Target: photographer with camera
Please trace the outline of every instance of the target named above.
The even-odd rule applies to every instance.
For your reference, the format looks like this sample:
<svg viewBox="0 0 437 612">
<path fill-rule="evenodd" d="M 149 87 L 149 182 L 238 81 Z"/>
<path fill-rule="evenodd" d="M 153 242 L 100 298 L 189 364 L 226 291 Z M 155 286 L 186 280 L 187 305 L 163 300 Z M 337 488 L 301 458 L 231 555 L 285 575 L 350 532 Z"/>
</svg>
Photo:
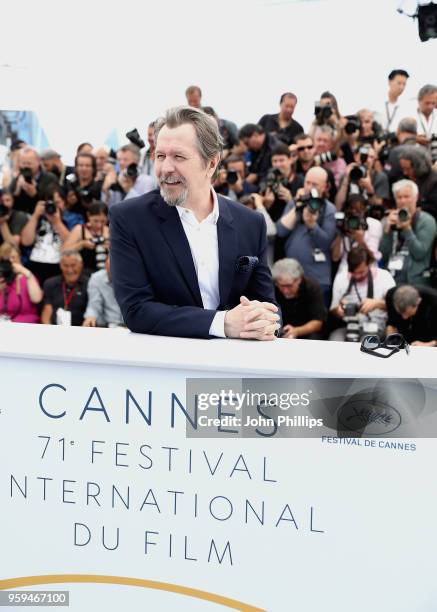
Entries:
<svg viewBox="0 0 437 612">
<path fill-rule="evenodd" d="M 19 173 L 17 177 L 13 178 L 8 189 L 14 194 L 14 209 L 32 214 L 37 202 L 46 198 L 49 190 L 58 183 L 57 177 L 53 174 L 45 172 L 41 170 L 41 160 L 36 150 L 29 146 L 25 146 L 19 150 L 18 159 Z"/>
<path fill-rule="evenodd" d="M 347 268 L 347 257 L 352 248 L 359 246 L 365 247 L 372 255 L 376 261 L 380 261 L 381 255 L 379 248 L 383 229 L 380 221 L 371 217 L 367 217 L 368 207 L 367 200 L 360 194 L 356 194 L 349 197 L 342 211 L 336 213 L 337 228 L 338 232 L 332 247 L 332 258 L 334 262 L 340 261 L 337 274 Z"/>
<path fill-rule="evenodd" d="M 315 280 L 304 276 L 303 268 L 297 260 L 284 258 L 276 262 L 272 269 L 272 275 L 275 286 L 276 301 L 281 309 L 283 326 L 281 332 L 281 338 L 293 339 L 295 338 L 323 340 L 321 332 L 327 316 L 322 294 L 319 283 Z"/>
<path fill-rule="evenodd" d="M 119 167 L 119 172 L 115 182 L 109 184 L 105 181 L 102 193 L 102 200 L 110 207 L 118 202 L 142 195 L 151 191 L 155 188 L 155 183 L 152 177 L 145 174 L 141 174 L 139 169 L 140 155 L 140 148 L 134 144 L 130 143 L 121 147 L 117 153 L 117 159 Z"/>
<path fill-rule="evenodd" d="M 429 214 L 417 208 L 419 193 L 416 183 L 406 178 L 394 184 L 392 189 L 396 203 L 396 209 L 389 211 L 383 223 L 383 235 L 380 246 L 384 265 L 391 273 L 395 280 L 396 284 L 405 283 L 417 285 L 430 285 L 429 270 L 432 247 L 437 227 L 435 219 Z"/>
<path fill-rule="evenodd" d="M 271 217 L 275 222 L 282 216 L 286 204 L 293 199 L 298 189 L 302 188 L 304 183 L 302 175 L 297 175 L 295 168 L 297 156 L 292 154 L 288 146 L 281 143 L 276 146 L 272 149 L 271 162 L 272 166 L 267 175 L 265 180 L 260 186 L 263 197 L 263 202 Z"/>
<path fill-rule="evenodd" d="M 102 181 L 96 181 L 97 169 L 96 159 L 92 153 L 84 152 L 76 154 L 75 163 L 75 169 L 74 174 L 68 175 L 66 185 L 68 210 L 81 214 L 85 219 L 87 207 L 95 200 L 99 200 L 102 188 Z"/>
<path fill-rule="evenodd" d="M 430 155 L 426 149 L 420 146 L 405 145 L 399 148 L 399 164 L 404 176 L 417 184 L 419 191 L 419 204 L 422 210 L 429 213 L 437 220 L 437 170 L 432 167 Z"/>
<path fill-rule="evenodd" d="M 381 207 L 383 213 L 385 201 L 390 198 L 389 182 L 387 176 L 384 172 L 378 172 L 375 168 L 375 164 L 377 157 L 374 148 L 367 146 L 359 146 L 354 153 L 354 162 L 350 164 L 346 167 L 346 171 L 340 182 L 339 188 L 335 200 L 335 204 L 338 211 L 342 210 L 345 203 L 351 194 L 361 194 L 366 199 L 367 203 L 376 207 Z"/>
<path fill-rule="evenodd" d="M 278 114 L 265 114 L 258 122 L 264 129 L 266 133 L 275 135 L 281 141 L 288 145 L 293 143 L 296 136 L 304 131 L 302 126 L 293 118 L 294 111 L 297 104 L 297 96 L 289 91 L 281 95 L 280 102 L 280 109 Z"/>
<path fill-rule="evenodd" d="M 249 174 L 246 179 L 250 183 L 258 185 L 264 180 L 271 166 L 271 154 L 273 149 L 279 142 L 277 138 L 271 134 L 267 134 L 262 126 L 255 124 L 246 124 L 240 129 L 239 138 L 247 148 L 248 158 Z"/>
<path fill-rule="evenodd" d="M 403 149 L 403 145 L 413 145 L 417 147 L 422 146 L 417 143 L 417 124 L 416 119 L 409 117 L 404 117 L 399 123 L 396 133 L 396 138 L 385 142 L 383 148 L 379 154 L 379 159 L 389 179 L 390 185 L 403 178 L 403 173 L 400 164 L 400 155 Z"/>
<path fill-rule="evenodd" d="M 21 257 L 19 249 L 17 245 L 4 242 L 0 247 L 0 322 L 39 323 L 39 317 L 36 305 L 40 303 L 43 297 L 43 293 L 39 285 L 37 280 L 32 273 L 21 264 Z"/>
<path fill-rule="evenodd" d="M 26 224 L 29 218 L 29 215 L 14 208 L 14 198 L 11 192 L 3 190 L 0 197 L 0 245 L 4 242 L 15 244 L 18 247 L 20 243 L 20 235 L 23 228 Z"/>
<path fill-rule="evenodd" d="M 70 233 L 62 218 L 65 208 L 64 200 L 55 196 L 56 200 L 39 201 L 32 215 L 23 228 L 21 234 L 21 245 L 32 248 L 29 260 L 29 268 L 37 278 L 41 287 L 46 279 L 59 273 L 59 264 L 62 245 L 69 237 Z"/>
<path fill-rule="evenodd" d="M 338 143 L 342 136 L 342 130 L 345 120 L 341 115 L 339 110 L 337 101 L 334 95 L 328 91 L 326 91 L 321 94 L 320 100 L 315 102 L 315 108 L 314 112 L 315 118 L 312 123 L 309 130 L 309 134 L 314 138 L 316 126 L 327 126 L 331 128 L 335 144 Z"/>
<path fill-rule="evenodd" d="M 240 156 L 232 154 L 223 162 L 216 179 L 213 184 L 215 191 L 220 194 L 237 201 L 242 197 L 257 192 L 257 187 L 246 181 L 246 164 L 244 158 Z"/>
<path fill-rule="evenodd" d="M 429 148 L 433 162 L 437 161 L 437 85 L 426 84 L 420 89 L 418 95 L 418 108 L 417 113 L 418 135 L 418 143 Z"/>
<path fill-rule="evenodd" d="M 287 258 L 297 259 L 304 269 L 305 276 L 315 278 L 320 284 L 324 296 L 325 304 L 329 304 L 331 288 L 331 254 L 330 249 L 336 233 L 335 206 L 326 199 L 327 185 L 327 172 L 322 168 L 312 168 L 305 174 L 304 187 L 297 191 L 295 200 L 288 203 L 285 208 L 283 215 L 276 224 L 278 237 L 285 237 L 285 253 Z"/>
<path fill-rule="evenodd" d="M 297 155 L 296 170 L 297 174 L 301 174 L 304 176 L 310 168 L 320 166 L 321 159 L 319 155 L 316 159 L 316 153 L 313 138 L 307 134 L 299 134 L 295 139 Z M 334 176 L 332 172 L 325 168 L 328 175 L 328 199 L 333 202 L 334 202 L 337 189 Z"/>
<path fill-rule="evenodd" d="M 347 268 L 339 272 L 336 276 L 333 287 L 333 295 L 330 310 L 331 319 L 330 326 L 336 328 L 329 336 L 329 340 L 340 341 L 360 341 L 363 335 L 381 333 L 386 329 L 386 308 L 385 297 L 387 292 L 395 283 L 389 272 L 372 265 L 375 259 L 365 246 L 356 246 L 351 249 L 347 256 Z"/>
<path fill-rule="evenodd" d="M 84 269 L 90 274 L 105 267 L 105 262 L 109 253 L 109 241 L 108 210 L 107 206 L 102 202 L 95 201 L 89 207 L 87 213 L 87 223 L 83 225 L 77 225 L 71 232 L 69 237 L 63 245 L 63 249 L 68 250 L 74 250 L 80 252 L 83 262 Z"/>
<path fill-rule="evenodd" d="M 314 160 L 316 165 L 319 165 L 333 174 L 336 187 L 338 188 L 341 176 L 343 175 L 346 169 L 346 164 L 343 158 L 338 156 L 338 153 L 335 146 L 333 129 L 327 125 L 323 125 L 321 126 L 317 126 L 314 131 L 314 139 L 315 153 Z"/>
<path fill-rule="evenodd" d="M 390 290 L 386 296 L 386 303 L 388 314 L 386 334 L 400 333 L 404 336 L 405 340 L 413 346 L 420 346 L 437 347 L 437 292 L 433 289 L 426 287 L 414 287 L 410 285 L 401 285 Z"/>
<path fill-rule="evenodd" d="M 362 145 L 370 145 L 376 148 L 378 147 L 378 142 L 383 140 L 384 133 L 381 125 L 374 120 L 374 113 L 368 109 L 361 109 L 357 114 L 360 123 L 359 142 Z"/>
<path fill-rule="evenodd" d="M 65 188 L 66 186 L 66 177 L 74 172 L 74 168 L 70 166 L 67 166 L 62 162 L 61 155 L 52 149 L 47 149 L 41 152 L 41 163 L 44 171 L 51 173 L 57 177 L 59 185 Z"/>
</svg>

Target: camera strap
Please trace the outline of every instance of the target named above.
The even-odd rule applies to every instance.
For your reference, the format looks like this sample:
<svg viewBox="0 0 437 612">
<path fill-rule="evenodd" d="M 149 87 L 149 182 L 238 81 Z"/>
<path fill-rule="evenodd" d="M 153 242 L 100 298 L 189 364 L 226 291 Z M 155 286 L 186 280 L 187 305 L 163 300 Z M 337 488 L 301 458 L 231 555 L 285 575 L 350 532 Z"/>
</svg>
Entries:
<svg viewBox="0 0 437 612">
<path fill-rule="evenodd" d="M 392 113 L 390 115 L 389 108 L 389 103 L 387 100 L 385 103 L 386 110 L 387 126 L 386 130 L 389 131 L 390 126 L 394 118 L 399 107 L 398 105 L 395 105 Z"/>
<path fill-rule="evenodd" d="M 354 289 L 360 303 L 362 302 L 362 298 L 360 294 L 355 280 L 351 276 L 348 287 L 342 297 L 342 298 L 351 293 L 352 289 Z M 374 283 L 372 274 L 369 268 L 367 279 L 367 298 L 373 299 L 374 295 Z"/>
</svg>

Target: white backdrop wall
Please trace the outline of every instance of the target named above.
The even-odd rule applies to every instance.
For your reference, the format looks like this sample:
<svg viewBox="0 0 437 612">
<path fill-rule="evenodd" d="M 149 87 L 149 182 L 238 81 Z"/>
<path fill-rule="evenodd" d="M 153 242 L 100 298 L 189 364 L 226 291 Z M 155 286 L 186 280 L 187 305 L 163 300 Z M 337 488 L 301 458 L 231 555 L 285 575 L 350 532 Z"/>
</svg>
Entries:
<svg viewBox="0 0 437 612">
<path fill-rule="evenodd" d="M 436 81 L 437 40 L 420 43 L 416 23 L 397 13 L 399 0 L 253 0 L 162 0 L 158 2 L 77 0 L 66 4 L 51 0 L 27 1 L 3 6 L 0 42 L 1 109 L 35 109 L 52 146 L 63 153 L 66 161 L 71 161 L 76 144 L 84 140 L 100 145 L 115 127 L 121 134 L 135 125 L 144 133 L 145 126 L 167 107 L 184 102 L 184 90 L 190 84 L 200 84 L 204 93 L 203 102 L 214 107 L 220 116 L 234 120 L 238 124 L 257 120 L 264 112 L 276 112 L 280 93 L 293 90 L 300 97 L 295 116 L 306 128 L 311 120 L 314 101 L 325 88 L 337 94 L 342 113 L 348 114 L 363 106 L 376 107 L 385 94 L 387 73 L 394 67 L 403 67 L 412 74 L 404 96 L 412 101 L 421 85 Z M 413 13 L 416 2 L 407 0 L 402 6 Z"/>
</svg>

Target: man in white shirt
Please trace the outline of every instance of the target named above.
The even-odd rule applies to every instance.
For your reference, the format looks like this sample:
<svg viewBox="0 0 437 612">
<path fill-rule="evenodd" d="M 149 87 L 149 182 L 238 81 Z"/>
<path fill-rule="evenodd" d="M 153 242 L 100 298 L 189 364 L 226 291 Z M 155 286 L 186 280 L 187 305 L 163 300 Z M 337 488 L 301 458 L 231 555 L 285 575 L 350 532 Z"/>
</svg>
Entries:
<svg viewBox="0 0 437 612">
<path fill-rule="evenodd" d="M 418 96 L 417 123 L 418 127 L 418 135 L 417 139 L 418 143 L 427 146 L 431 145 L 433 138 L 437 140 L 437 86 L 428 84 L 422 87 L 419 91 Z"/>
<path fill-rule="evenodd" d="M 189 107 L 180 107 L 167 111 L 166 116 L 155 124 L 156 147 L 155 156 L 155 172 L 161 189 L 113 206 L 110 210 L 111 234 L 111 267 L 114 290 L 127 326 L 131 331 L 160 335 L 203 338 L 224 337 L 246 339 L 273 340 L 279 325 L 272 280 L 266 259 L 267 247 L 265 220 L 261 215 L 216 194 L 210 185 L 218 170 L 222 144 L 216 121 L 201 110 Z"/>
<path fill-rule="evenodd" d="M 383 128 L 387 132 L 396 132 L 399 122 L 408 113 L 404 105 L 399 99 L 404 91 L 406 86 L 409 75 L 404 69 L 396 69 L 391 71 L 388 77 L 388 93 L 387 98 L 382 107 L 375 112 L 375 119 Z"/>
<path fill-rule="evenodd" d="M 348 254 L 348 269 L 339 272 L 335 277 L 330 312 L 340 327 L 331 333 L 329 339 L 337 341 L 344 341 L 347 337 L 346 319 L 348 315 L 347 305 L 355 304 L 361 333 L 371 332 L 365 328 L 369 323 L 374 324 L 371 333 L 377 333 L 385 330 L 386 318 L 386 310 L 385 297 L 388 290 L 395 285 L 394 279 L 388 271 L 380 268 L 370 267 L 374 260 L 368 249 L 364 246 L 358 246 L 351 249 Z"/>
</svg>

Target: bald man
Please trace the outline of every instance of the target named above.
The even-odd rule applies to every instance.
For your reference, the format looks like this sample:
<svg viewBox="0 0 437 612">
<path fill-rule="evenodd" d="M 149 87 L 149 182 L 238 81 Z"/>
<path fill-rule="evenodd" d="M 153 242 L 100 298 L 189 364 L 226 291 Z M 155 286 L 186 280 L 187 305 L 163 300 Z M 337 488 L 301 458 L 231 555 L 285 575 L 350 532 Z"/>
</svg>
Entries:
<svg viewBox="0 0 437 612">
<path fill-rule="evenodd" d="M 304 187 L 297 191 L 296 200 L 288 202 L 284 210 L 284 215 L 277 221 L 277 235 L 285 238 L 285 256 L 299 261 L 303 268 L 305 276 L 316 279 L 320 284 L 324 295 L 325 305 L 329 305 L 331 289 L 331 255 L 330 248 L 336 234 L 335 206 L 326 199 L 328 184 L 328 174 L 323 168 L 313 167 L 307 171 L 305 176 Z"/>
</svg>

